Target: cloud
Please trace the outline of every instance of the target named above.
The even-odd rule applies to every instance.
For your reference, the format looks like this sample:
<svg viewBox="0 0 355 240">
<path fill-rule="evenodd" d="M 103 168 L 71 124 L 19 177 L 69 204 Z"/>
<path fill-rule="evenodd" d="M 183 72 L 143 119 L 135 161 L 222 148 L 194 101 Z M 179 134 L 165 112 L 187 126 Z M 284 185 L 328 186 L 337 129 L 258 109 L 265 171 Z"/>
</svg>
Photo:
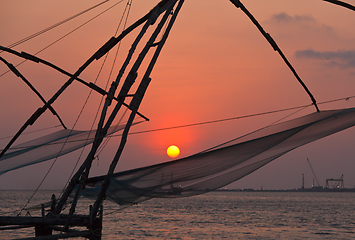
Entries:
<svg viewBox="0 0 355 240">
<path fill-rule="evenodd" d="M 327 51 L 316 51 L 312 49 L 309 49 L 305 50 L 299 50 L 295 52 L 295 57 L 300 58 L 314 59 L 315 60 L 324 61 L 325 65 L 329 66 L 336 66 L 342 68 L 355 68 L 355 50 L 349 50 Z"/>
<path fill-rule="evenodd" d="M 300 23 L 298 22 L 307 23 L 315 23 L 316 21 L 313 16 L 309 15 L 299 15 L 291 16 L 284 12 L 280 12 L 282 13 L 272 15 L 271 17 L 271 21 L 273 22 L 284 23 Z"/>
<path fill-rule="evenodd" d="M 321 33 L 334 34 L 333 29 L 333 28 L 327 25 L 321 23 L 315 18 L 312 15 L 308 14 L 297 15 L 292 16 L 284 12 L 280 12 L 282 13 L 275 14 L 271 16 L 269 20 L 266 21 L 266 22 L 275 26 L 277 26 L 277 28 L 285 27 L 288 29 L 291 27 L 296 27 L 313 32 L 315 31 Z"/>
</svg>

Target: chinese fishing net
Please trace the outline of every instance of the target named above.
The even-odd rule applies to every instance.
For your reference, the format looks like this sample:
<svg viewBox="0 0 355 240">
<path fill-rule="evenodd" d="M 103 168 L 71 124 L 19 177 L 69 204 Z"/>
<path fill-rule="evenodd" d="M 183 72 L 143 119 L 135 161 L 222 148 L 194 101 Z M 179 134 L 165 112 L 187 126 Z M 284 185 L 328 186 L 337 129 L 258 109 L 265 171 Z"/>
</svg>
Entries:
<svg viewBox="0 0 355 240">
<path fill-rule="evenodd" d="M 301 146 L 345 129 L 355 125 L 355 108 L 350 109 L 332 110 L 317 112 L 292 120 L 270 126 L 219 146 L 201 153 L 177 160 L 123 172 L 116 173 L 111 179 L 106 198 L 123 206 L 138 203 L 151 198 L 185 197 L 203 193 L 220 188 L 245 176 L 286 153 Z M 95 197 L 105 176 L 90 178 L 82 194 L 88 197 Z"/>
</svg>

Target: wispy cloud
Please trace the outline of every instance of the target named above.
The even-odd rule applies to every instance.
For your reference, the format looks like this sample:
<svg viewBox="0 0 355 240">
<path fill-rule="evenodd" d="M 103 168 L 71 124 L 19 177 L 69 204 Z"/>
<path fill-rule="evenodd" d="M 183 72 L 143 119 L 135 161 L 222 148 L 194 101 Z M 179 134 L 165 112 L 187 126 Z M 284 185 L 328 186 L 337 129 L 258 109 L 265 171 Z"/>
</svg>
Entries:
<svg viewBox="0 0 355 240">
<path fill-rule="evenodd" d="M 327 51 L 316 51 L 312 49 L 308 49 L 306 50 L 299 50 L 295 52 L 295 56 L 298 58 L 303 58 L 312 59 L 316 60 L 323 61 L 325 65 L 330 66 L 336 66 L 342 68 L 355 68 L 355 50 L 349 50 Z"/>
<path fill-rule="evenodd" d="M 295 27 L 303 28 L 305 30 L 320 32 L 321 33 L 334 34 L 333 29 L 333 28 L 325 24 L 320 23 L 316 18 L 309 14 L 305 14 L 299 15 L 297 14 L 292 16 L 284 12 L 280 12 L 282 13 L 275 14 L 271 16 L 269 20 L 266 21 L 266 22 L 275 26 L 278 28 L 284 27 L 288 28 Z"/>
<path fill-rule="evenodd" d="M 284 12 L 280 12 L 282 13 L 272 15 L 271 17 L 271 21 L 275 22 L 284 23 L 297 23 L 301 22 L 306 23 L 315 23 L 316 21 L 313 16 L 309 15 L 299 15 L 291 16 Z"/>
</svg>

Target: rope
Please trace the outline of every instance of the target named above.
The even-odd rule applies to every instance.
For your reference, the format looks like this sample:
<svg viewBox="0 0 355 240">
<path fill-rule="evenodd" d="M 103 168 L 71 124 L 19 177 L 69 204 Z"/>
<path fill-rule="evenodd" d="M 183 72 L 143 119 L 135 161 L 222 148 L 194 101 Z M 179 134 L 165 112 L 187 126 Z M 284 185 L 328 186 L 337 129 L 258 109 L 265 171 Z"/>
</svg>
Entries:
<svg viewBox="0 0 355 240">
<path fill-rule="evenodd" d="M 33 85 L 10 63 L 8 62 L 0 56 L 0 60 L 7 65 L 9 69 L 27 85 L 40 99 L 45 105 L 47 103 L 45 99 L 43 97 Z M 68 129 L 67 128 L 62 120 L 58 114 L 51 105 L 50 107 L 49 105 L 49 110 L 51 111 L 54 116 L 56 116 L 63 127 L 64 129 Z"/>
<path fill-rule="evenodd" d="M 55 126 L 49 127 L 40 129 L 27 132 L 22 134 L 23 135 L 34 133 L 50 129 L 54 128 L 61 127 L 61 125 L 57 125 Z M 11 138 L 14 136 L 7 136 L 5 137 L 1 137 L 0 140 Z"/>
<path fill-rule="evenodd" d="M 11 48 L 12 48 L 19 45 L 36 37 L 59 26 L 85 13 L 86 13 L 107 2 L 111 0 L 106 0 L 102 2 L 87 9 L 68 18 L 57 23 L 42 30 L 29 36 L 22 39 L 6 47 Z M 1 50 L 0 54 L 2 52 Z"/>
<path fill-rule="evenodd" d="M 208 124 L 217 123 L 234 120 L 259 116 L 265 115 L 282 112 L 292 110 L 303 108 L 311 106 L 311 104 L 307 105 L 283 109 L 254 114 L 240 116 L 222 119 L 215 120 L 196 123 L 169 127 L 163 128 L 153 129 L 141 131 L 134 132 L 128 133 L 131 135 L 136 134 L 149 133 L 153 132 L 169 130 L 174 129 L 189 127 L 204 125 Z M 62 143 L 46 143 L 48 144 L 36 145 L 30 146 L 33 147 L 38 147 L 46 145 L 59 144 L 64 144 Z M 82 141 L 85 139 L 77 139 L 79 140 L 68 141 L 67 143 Z M 121 136 L 121 134 L 113 134 L 112 137 L 117 137 Z M 12 150 L 17 149 L 23 149 L 21 148 L 11 148 Z M 348 99 L 353 97 L 348 97 L 344 99 Z"/>
<path fill-rule="evenodd" d="M 113 71 L 117 58 L 118 54 L 121 44 L 121 42 L 120 42 L 117 48 L 116 53 L 114 60 L 112 64 L 111 70 L 109 74 L 107 83 L 106 84 L 105 89 L 107 89 L 112 75 Z M 126 18 L 124 24 L 123 29 L 125 29 L 127 25 L 128 19 L 129 14 L 131 9 L 132 3 L 133 0 L 128 0 L 127 3 L 124 13 L 125 13 L 127 9 L 128 9 Z M 112 137 L 112 135 L 111 135 L 107 138 L 106 138 L 98 150 L 98 154 L 96 155 L 97 159 L 100 153 L 101 153 Z M 119 121 L 119 123 L 121 122 L 127 111 L 127 107 Z M 123 19 L 123 15 L 115 34 L 116 36 L 118 31 L 120 25 L 121 25 Z M 103 102 L 103 96 L 101 99 L 100 105 L 100 107 Z"/>
<path fill-rule="evenodd" d="M 275 121 L 265 126 L 254 131 L 250 132 L 246 134 L 233 139 L 223 143 L 210 148 L 202 151 L 198 153 L 194 154 L 195 155 L 196 155 L 207 152 L 225 145 L 239 139 L 252 134 L 260 131 L 281 121 L 303 110 L 312 105 L 307 105 L 309 106 L 304 106 L 303 108 L 299 109 L 296 111 L 290 114 Z"/>
<path fill-rule="evenodd" d="M 104 149 L 113 136 L 113 134 L 112 134 L 108 136 L 107 137 L 103 142 L 99 148 L 98 147 L 97 153 L 95 159 L 97 156 L 97 159 L 100 154 Z M 123 119 L 123 118 L 126 114 L 128 110 L 127 108 L 126 108 L 118 123 L 119 125 Z M 117 126 L 118 128 L 118 125 Z"/>
<path fill-rule="evenodd" d="M 69 178 L 68 179 L 66 184 L 62 190 L 62 192 L 60 197 L 61 201 L 65 193 L 65 190 L 68 188 L 70 183 L 70 178 L 72 182 L 75 169 L 78 164 L 81 157 L 84 151 L 85 147 L 86 146 L 84 146 L 71 173 Z M 71 204 L 71 207 L 68 220 L 71 217 L 75 210 L 75 206 L 78 200 L 78 195 L 80 192 L 80 188 L 78 185 L 78 189 L 76 191 L 72 206 Z M 106 90 L 112 73 L 114 68 L 118 53 L 119 49 L 121 45 L 121 41 L 119 41 L 119 42 L 113 64 L 112 64 L 110 73 L 106 83 L 105 91 Z M 102 96 L 102 97 L 95 116 L 92 123 L 91 130 L 92 130 L 100 111 L 103 102 L 104 96 Z M 106 62 L 107 59 L 110 52 L 106 50 L 105 58 L 103 62 L 95 80 L 95 84 L 96 83 Z M 131 4 L 129 4 L 129 0 L 128 0 L 127 4 L 120 21 L 117 27 L 115 34 L 116 35 L 121 25 L 122 21 L 127 9 L 127 6 L 131 6 Z M 90 167 L 85 170 L 84 176 L 89 174 Z M 127 19 L 129 15 L 129 11 L 128 11 L 124 27 L 125 30 Z M 92 90 L 90 90 L 90 92 L 85 103 L 84 107 L 92 92 Z M 86 140 L 86 144 L 89 138 L 89 134 Z M 68 227 L 67 223 L 66 223 L 64 228 Z M 82 180 L 83 176 L 83 175 L 79 176 Z M 99 126 L 97 131 L 101 130 Z M 95 155 L 94 157 L 93 161 L 95 159 Z M 86 158 L 85 162 L 88 160 Z M 69 191 L 72 192 L 73 190 Z M 92 148 L 91 151 L 93 150 Z"/>
<path fill-rule="evenodd" d="M 309 105 L 305 105 L 294 107 L 276 110 L 253 114 L 246 115 L 234 117 L 215 120 L 196 123 L 182 125 L 163 128 L 153 129 L 141 131 L 134 132 L 128 133 L 131 135 L 136 134 L 149 133 L 153 132 L 162 131 L 181 128 L 197 126 L 223 122 L 253 117 L 261 116 L 271 114 L 288 111 L 293 110 L 306 108 L 312 106 L 312 104 L 307 104 Z M 331 100 L 318 103 L 318 105 L 326 104 L 344 100 L 347 101 L 353 98 L 355 98 L 355 96 L 349 96 L 351 97 L 347 97 Z M 30 146 L 33 147 L 39 147 L 44 145 L 59 144 L 64 144 L 62 143 L 46 143 L 48 144 L 36 145 Z M 121 136 L 121 134 L 112 134 L 111 137 L 117 137 Z M 85 139 L 77 139 L 79 140 L 71 141 L 66 142 L 68 143 L 80 141 L 82 141 Z M 17 149 L 23 149 L 24 147 L 22 148 L 11 148 L 12 150 Z M 288 117 L 290 116 L 285 116 Z"/>
<path fill-rule="evenodd" d="M 81 25 L 64 35 L 53 42 L 40 50 L 34 54 L 33 55 L 35 56 L 42 52 L 53 45 L 66 37 L 79 29 L 93 20 L 100 16 L 106 12 L 110 10 L 117 5 L 122 2 L 124 1 L 122 0 L 120 0 L 120 1 L 116 3 L 110 7 L 106 9 L 92 18 L 85 22 Z M 17 67 L 21 65 L 27 61 L 28 60 L 23 60 L 23 61 L 16 65 L 14 66 Z M 1 77 L 11 71 L 9 70 L 0 75 L 0 77 Z"/>
<path fill-rule="evenodd" d="M 74 173 L 75 169 L 78 165 L 80 159 L 84 151 L 85 147 L 85 145 L 82 149 L 73 169 L 67 181 L 67 182 L 62 191 L 63 194 L 63 192 L 70 181 Z M 118 45 L 116 53 L 111 69 L 106 85 L 105 90 L 106 90 L 116 61 L 121 42 Z M 101 74 L 103 68 L 107 60 L 108 56 L 110 52 L 108 52 L 105 56 L 104 60 L 96 77 L 94 83 L 96 84 Z M 90 130 L 94 129 L 93 128 L 99 113 L 104 97 L 103 95 L 102 97 L 95 116 L 92 123 Z M 119 22 L 115 32 L 116 36 L 121 25 L 128 6 L 129 5 L 130 7 L 129 1 L 131 0 L 128 0 L 126 7 Z M 92 91 L 92 88 L 89 93 L 82 109 L 83 110 L 87 103 L 91 95 Z M 123 29 L 125 29 L 127 21 L 129 15 L 129 11 L 128 11 L 124 25 Z M 77 117 L 77 122 L 79 119 L 81 114 Z M 87 137 L 86 142 L 86 144 L 89 139 L 89 137 Z"/>
<path fill-rule="evenodd" d="M 58 153 L 56 157 L 45 175 L 40 183 L 34 192 L 28 200 L 27 202 L 17 215 L 20 215 L 22 211 L 26 208 L 43 183 L 51 170 L 56 162 L 67 141 L 75 127 L 85 107 L 92 92 L 92 90 L 90 90 L 89 94 L 77 118 L 70 132 L 68 137 L 65 140 L 64 144 L 63 144 L 61 149 Z M 88 21 L 76 28 L 59 39 L 54 42 L 43 49 L 40 51 L 42 51 L 52 45 L 70 34 L 83 26 L 89 22 L 93 20 L 102 14 L 115 6 L 123 1 L 124 0 L 122 0 L 120 1 L 104 11 L 92 18 Z M 84 149 L 83 149 L 77 161 L 78 162 L 82 153 Z M 98 75 L 99 77 L 102 68 L 101 68 L 99 73 Z M 98 76 L 95 81 L 95 83 L 96 83 Z M 35 55 L 38 54 L 37 52 Z"/>
<path fill-rule="evenodd" d="M 19 212 L 17 216 L 19 216 L 22 212 L 27 206 L 30 202 L 34 196 L 38 191 L 41 186 L 47 177 L 49 173 L 53 167 L 56 162 L 68 139 L 73 130 L 72 128 L 68 137 L 65 141 L 57 155 L 53 161 L 50 167 L 41 181 L 31 196 L 23 207 Z"/>
<path fill-rule="evenodd" d="M 275 51 L 277 51 L 286 64 L 289 68 L 298 81 L 300 83 L 311 99 L 311 100 L 316 108 L 317 112 L 319 112 L 320 111 L 318 107 L 315 99 L 312 94 L 304 83 L 299 76 L 294 68 L 283 53 L 269 33 L 266 33 L 265 31 L 260 24 L 241 2 L 240 0 L 230 0 L 236 7 L 241 9 L 249 18 L 254 24 L 269 43 Z"/>
<path fill-rule="evenodd" d="M 314 105 L 312 104 L 307 104 L 309 105 L 305 105 L 294 107 L 282 109 L 270 111 L 259 113 L 253 114 L 234 117 L 228 118 L 209 121 L 190 124 L 176 126 L 163 128 L 147 130 L 144 131 L 132 132 L 129 134 L 138 134 L 154 132 L 158 131 L 162 131 L 181 128 L 190 127 L 209 124 L 216 123 L 247 118 L 265 115 L 293 110 L 298 109 L 304 108 Z M 355 98 L 355 94 L 354 96 L 347 97 L 326 101 L 317 103 L 319 105 L 340 101 L 345 100 L 347 101 L 353 98 Z M 113 137 L 119 136 L 121 135 L 113 135 Z"/>
</svg>

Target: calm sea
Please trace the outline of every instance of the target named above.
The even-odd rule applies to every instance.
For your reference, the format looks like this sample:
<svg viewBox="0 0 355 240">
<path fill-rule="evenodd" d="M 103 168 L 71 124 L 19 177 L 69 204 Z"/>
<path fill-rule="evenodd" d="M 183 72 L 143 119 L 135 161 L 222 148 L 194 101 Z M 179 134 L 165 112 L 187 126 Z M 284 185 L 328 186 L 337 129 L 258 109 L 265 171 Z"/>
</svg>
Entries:
<svg viewBox="0 0 355 240">
<path fill-rule="evenodd" d="M 207 194 L 188 198 L 172 199 L 153 199 L 120 211 L 116 211 L 116 206 L 111 203 L 106 203 L 104 212 L 106 213 L 104 220 L 103 239 L 355 239 L 355 192 L 335 193 L 331 192 L 212 192 Z M 2 213 L 11 211 L 22 207 L 32 193 L 28 191 L 0 191 L 0 209 Z M 0 231 L 0 239 L 9 239 L 23 237 L 34 237 L 34 229 Z M 52 192 L 42 191 L 35 196 L 34 201 L 46 201 L 50 199 Z"/>
</svg>

